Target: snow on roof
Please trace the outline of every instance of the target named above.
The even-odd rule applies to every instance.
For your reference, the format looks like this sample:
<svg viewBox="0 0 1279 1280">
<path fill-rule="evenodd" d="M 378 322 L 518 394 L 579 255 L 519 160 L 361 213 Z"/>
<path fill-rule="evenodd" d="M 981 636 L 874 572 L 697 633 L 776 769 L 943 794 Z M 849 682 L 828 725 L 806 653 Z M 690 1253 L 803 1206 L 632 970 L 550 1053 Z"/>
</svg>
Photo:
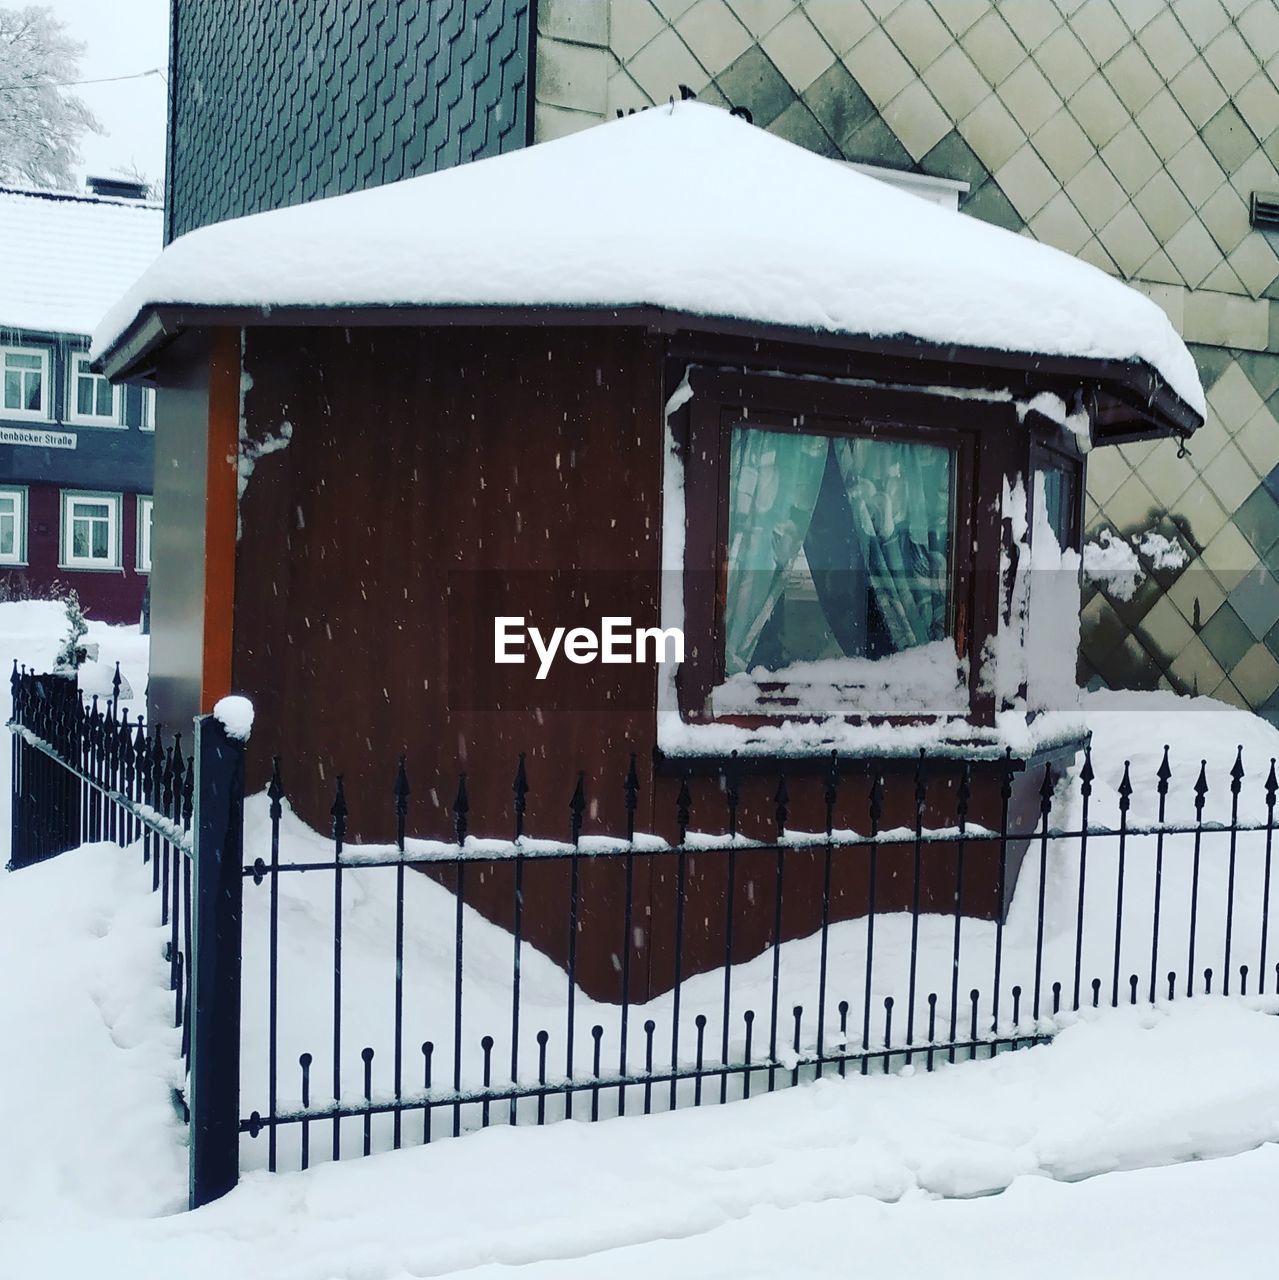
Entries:
<svg viewBox="0 0 1279 1280">
<path fill-rule="evenodd" d="M 905 335 L 944 345 L 1148 363 L 1202 417 L 1203 395 L 1193 360 L 1163 312 L 1149 299 L 1090 265 L 1036 241 L 940 208 L 753 127 L 715 107 L 690 102 L 652 109 L 551 142 L 424 177 L 200 228 L 174 242 L 106 317 L 94 337 L 95 356 L 110 348 L 147 306 L 167 304 L 287 307 L 423 305 L 612 307 L 649 305 L 681 312 L 861 336 Z"/>
<path fill-rule="evenodd" d="M 107 310 L 161 251 L 163 240 L 163 207 L 137 200 L 0 188 L 0 242 L 6 249 L 0 295 L 0 326 L 79 335 L 91 334 Z"/>
</svg>

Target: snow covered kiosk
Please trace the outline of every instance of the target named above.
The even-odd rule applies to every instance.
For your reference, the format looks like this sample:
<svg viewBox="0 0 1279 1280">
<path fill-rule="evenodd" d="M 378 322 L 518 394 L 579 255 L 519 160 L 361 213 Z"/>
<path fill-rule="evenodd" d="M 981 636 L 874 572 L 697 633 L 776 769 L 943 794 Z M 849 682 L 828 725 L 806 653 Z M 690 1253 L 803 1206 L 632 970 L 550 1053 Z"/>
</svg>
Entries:
<svg viewBox="0 0 1279 1280">
<path fill-rule="evenodd" d="M 408 750 L 416 834 L 447 836 L 458 772 L 468 772 L 471 833 L 508 834 L 516 754 L 528 753 L 528 831 L 562 834 L 577 770 L 585 771 L 587 832 L 621 832 L 628 753 L 640 759 L 639 828 L 671 833 L 680 783 L 689 779 L 694 829 L 723 829 L 723 762 L 736 751 L 742 831 L 771 830 L 779 771 L 790 777 L 790 825 L 822 830 L 822 782 L 836 753 L 849 826 L 862 824 L 867 775 L 886 773 L 884 825 L 912 820 L 916 753 L 929 751 L 928 821 L 950 826 L 962 758 L 973 767 L 972 822 L 998 823 L 999 762 L 1012 750 L 1015 811 L 1036 812 L 1043 761 L 1070 759 L 1082 739 L 1074 682 L 1083 470 L 1089 448 L 1197 429 L 1204 404 L 1193 361 L 1162 312 L 1148 298 L 1059 251 L 917 199 L 704 105 L 680 102 L 516 153 L 363 192 L 204 227 L 172 243 L 102 324 L 95 359 L 113 379 L 154 381 L 158 399 L 151 716 L 174 726 L 233 688 L 256 701 L 254 780 L 278 751 L 297 810 L 323 829 L 336 771 L 344 771 L 353 835 L 386 838 L 392 761 Z M 589 639 L 540 663 L 525 628 L 605 628 L 604 618 L 683 632 L 683 659 L 602 661 Z M 619 897 L 604 868 L 584 868 L 577 976 L 599 995 L 614 990 Z M 783 931 L 799 935 L 815 928 L 821 894 L 798 889 L 817 861 L 797 854 Z M 773 912 L 763 891 L 742 905 L 741 947 L 765 945 Z M 832 891 L 836 917 L 865 910 L 866 877 L 841 866 Z M 524 926 L 553 955 L 562 950 L 563 915 L 542 928 L 531 905 Z M 964 909 L 998 913 L 996 859 L 986 858 L 987 882 Z M 923 901 L 950 901 L 950 877 L 924 868 Z M 723 944 L 706 932 L 684 965 L 718 964 Z M 908 880 L 886 855 L 885 906 Z M 650 956 L 647 981 L 662 987 L 662 964 Z M 655 872 L 651 898 L 673 891 Z"/>
</svg>

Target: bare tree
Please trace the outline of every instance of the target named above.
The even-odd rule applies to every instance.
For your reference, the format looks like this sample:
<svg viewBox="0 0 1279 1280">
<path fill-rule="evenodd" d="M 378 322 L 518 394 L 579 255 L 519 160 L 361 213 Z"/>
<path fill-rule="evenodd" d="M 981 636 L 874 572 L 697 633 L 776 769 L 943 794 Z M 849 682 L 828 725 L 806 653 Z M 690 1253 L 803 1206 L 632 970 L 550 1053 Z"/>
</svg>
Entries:
<svg viewBox="0 0 1279 1280">
<path fill-rule="evenodd" d="M 165 200 L 165 184 L 163 180 L 152 180 L 135 159 L 131 158 L 128 164 L 120 166 L 118 170 L 121 176 L 131 181 L 138 183 L 146 189 L 146 198 L 153 202 L 163 204 Z"/>
<path fill-rule="evenodd" d="M 20 8 L 0 8 L 0 181 L 68 189 L 74 182 L 73 168 L 79 159 L 78 143 L 85 131 L 102 132 L 102 127 L 82 100 L 65 88 L 77 78 L 84 46 L 68 37 L 63 24 L 48 7 L 29 6 Z"/>
</svg>

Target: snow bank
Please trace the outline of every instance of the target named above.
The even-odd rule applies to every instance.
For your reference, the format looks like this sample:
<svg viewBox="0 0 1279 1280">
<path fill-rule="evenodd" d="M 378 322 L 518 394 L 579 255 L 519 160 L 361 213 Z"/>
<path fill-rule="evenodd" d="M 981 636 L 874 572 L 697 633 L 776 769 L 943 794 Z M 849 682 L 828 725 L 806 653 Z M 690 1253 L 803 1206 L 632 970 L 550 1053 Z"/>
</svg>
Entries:
<svg viewBox="0 0 1279 1280">
<path fill-rule="evenodd" d="M 1189 406 L 1203 416 L 1203 394 L 1192 358 L 1161 309 L 1150 299 L 1091 266 L 1044 244 L 939 208 L 699 103 L 644 112 L 555 141 L 423 177 L 201 228 L 175 241 L 106 316 L 93 338 L 95 356 L 113 344 L 144 307 L 167 303 L 255 306 L 514 305 L 609 307 L 641 305 L 853 335 L 907 335 L 939 344 L 1150 363 Z M 511 235 L 511 209 L 520 210 L 519 235 Z M 749 197 L 764 182 L 767 199 Z"/>
<path fill-rule="evenodd" d="M 1072 1207 L 1084 1190 L 1047 1181 L 1237 1153 L 1279 1135 L 1279 1094 L 1271 1065 L 1279 1048 L 1279 1020 L 1224 1004 L 1206 1003 L 1169 1014 L 1120 1011 L 1080 1025 L 1051 1046 L 941 1070 L 930 1076 L 836 1079 L 722 1108 L 539 1129 L 505 1129 L 295 1174 L 251 1174 L 226 1198 L 196 1213 L 166 1219 L 0 1225 L 0 1255 L 22 1280 L 88 1274 L 107 1280 L 366 1277 L 505 1275 L 514 1267 L 534 1276 L 846 1276 L 854 1253 L 859 1271 L 874 1257 L 924 1275 L 922 1248 L 942 1275 L 999 1276 L 1010 1257 L 1021 1270 L 1032 1248 L 1037 1276 L 1218 1274 L 1146 1268 L 1051 1269 L 1088 1245 Z M 1104 1260 L 1120 1247 L 1148 1262 L 1153 1221 L 1162 1239 L 1184 1219 L 1163 1196 L 1119 1230 L 1125 1182 L 1115 1177 L 1093 1187 L 1108 1209 Z M 1269 1240 L 1271 1214 L 1262 1211 L 1279 1170 L 1279 1152 L 1261 1151 L 1217 1168 L 1215 1186 L 1235 1188 Z M 1006 1197 L 954 1200 L 1006 1188 L 1047 1201 L 1033 1230 Z M 1205 1227 L 1239 1207 L 1208 1192 L 1189 1217 Z M 101 1175 L 118 1178 L 137 1172 L 131 1160 Z M 1170 1173 L 1138 1185 L 1169 1186 Z"/>
<path fill-rule="evenodd" d="M 169 1089 L 179 1083 L 179 1032 L 173 1029 L 173 1005 L 157 904 L 139 853 L 103 844 L 88 846 L 19 872 L 0 875 L 0 1043 L 0 1220 L 29 1217 L 65 1220 L 88 1214 L 147 1216 L 172 1212 L 186 1205 L 186 1166 L 182 1132 L 169 1099 Z"/>
</svg>

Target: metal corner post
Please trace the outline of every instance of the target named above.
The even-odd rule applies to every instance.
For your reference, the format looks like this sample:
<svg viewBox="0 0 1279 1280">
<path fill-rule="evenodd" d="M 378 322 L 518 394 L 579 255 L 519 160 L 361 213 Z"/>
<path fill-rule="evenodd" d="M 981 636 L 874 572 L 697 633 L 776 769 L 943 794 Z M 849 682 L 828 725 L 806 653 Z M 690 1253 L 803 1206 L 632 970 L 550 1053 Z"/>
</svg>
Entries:
<svg viewBox="0 0 1279 1280">
<path fill-rule="evenodd" d="M 193 1209 L 225 1195 L 238 1181 L 243 818 L 245 743 L 230 738 L 222 724 L 211 714 L 197 717 L 195 761 L 197 801 L 193 851 L 193 924 L 189 1100 L 190 1114 L 189 1201 Z"/>
</svg>

